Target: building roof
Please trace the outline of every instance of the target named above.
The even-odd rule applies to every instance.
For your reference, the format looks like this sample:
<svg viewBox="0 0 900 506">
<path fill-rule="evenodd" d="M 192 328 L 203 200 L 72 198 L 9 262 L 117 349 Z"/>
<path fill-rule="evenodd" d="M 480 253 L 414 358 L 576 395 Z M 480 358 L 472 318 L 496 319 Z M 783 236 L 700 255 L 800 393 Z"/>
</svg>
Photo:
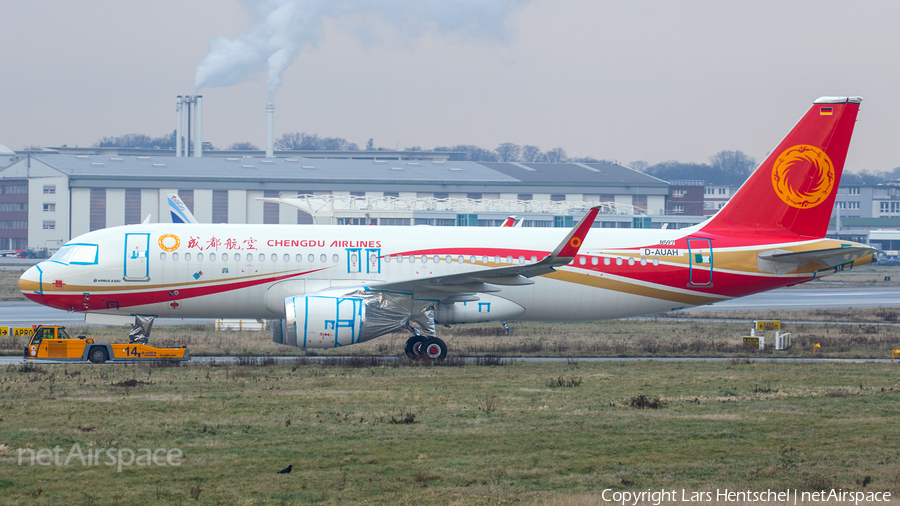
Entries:
<svg viewBox="0 0 900 506">
<path fill-rule="evenodd" d="M 6 146 L 4 144 L 0 143 L 0 155 L 15 155 L 15 152 Z"/>
<path fill-rule="evenodd" d="M 440 186 L 451 191 L 465 191 L 464 187 L 478 187 L 482 191 L 511 191 L 548 187 L 546 193 L 554 193 L 557 189 L 573 192 L 573 188 L 592 194 L 586 187 L 630 187 L 657 188 L 656 193 L 666 193 L 666 182 L 619 165 L 608 163 L 574 164 L 570 163 L 552 164 L 485 163 L 460 161 L 360 160 L 347 159 L 170 157 L 139 156 L 75 155 L 41 154 L 30 157 L 69 177 L 71 186 L 90 186 L 92 181 L 107 180 L 131 186 L 140 181 L 151 181 L 243 183 L 249 188 L 270 183 L 302 184 L 311 188 L 317 184 L 346 186 L 354 184 L 403 187 L 428 185 L 434 187 Z"/>
<path fill-rule="evenodd" d="M 609 163 L 502 163 L 482 162 L 481 164 L 496 171 L 526 182 L 548 183 L 587 184 L 607 185 L 612 184 L 639 185 L 643 186 L 648 185 L 667 187 L 668 183 L 662 180 L 620 165 Z"/>
</svg>

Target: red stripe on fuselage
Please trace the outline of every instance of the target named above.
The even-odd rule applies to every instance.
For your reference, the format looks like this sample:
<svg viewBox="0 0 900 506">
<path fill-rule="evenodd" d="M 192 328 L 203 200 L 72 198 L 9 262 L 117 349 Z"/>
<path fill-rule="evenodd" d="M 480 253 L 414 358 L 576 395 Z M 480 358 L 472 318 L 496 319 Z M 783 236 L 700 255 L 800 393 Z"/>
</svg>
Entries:
<svg viewBox="0 0 900 506">
<path fill-rule="evenodd" d="M 215 284 L 198 287 L 181 288 L 174 286 L 156 290 L 139 292 L 107 293 L 106 292 L 93 294 L 89 299 L 85 299 L 82 293 L 45 293 L 41 295 L 33 293 L 23 294 L 28 298 L 38 303 L 63 310 L 80 312 L 111 309 L 109 304 L 113 304 L 112 308 L 122 308 L 178 300 L 187 299 L 228 292 L 245 288 L 292 278 L 320 271 L 325 269 L 313 270 L 278 276 L 274 276 L 225 284 Z M 178 295 L 170 295 L 170 292 L 178 290 Z"/>
</svg>

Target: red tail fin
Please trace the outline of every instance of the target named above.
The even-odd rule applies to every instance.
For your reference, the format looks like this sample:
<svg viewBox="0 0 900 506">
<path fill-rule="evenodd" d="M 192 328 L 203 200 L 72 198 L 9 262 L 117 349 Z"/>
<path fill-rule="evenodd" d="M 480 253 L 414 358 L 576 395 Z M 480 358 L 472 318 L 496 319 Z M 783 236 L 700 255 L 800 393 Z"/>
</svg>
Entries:
<svg viewBox="0 0 900 506">
<path fill-rule="evenodd" d="M 813 106 L 727 203 L 702 229 L 706 232 L 723 234 L 734 233 L 776 233 L 822 238 L 826 233 L 861 99 L 857 97 L 824 97 L 815 101 Z"/>
</svg>

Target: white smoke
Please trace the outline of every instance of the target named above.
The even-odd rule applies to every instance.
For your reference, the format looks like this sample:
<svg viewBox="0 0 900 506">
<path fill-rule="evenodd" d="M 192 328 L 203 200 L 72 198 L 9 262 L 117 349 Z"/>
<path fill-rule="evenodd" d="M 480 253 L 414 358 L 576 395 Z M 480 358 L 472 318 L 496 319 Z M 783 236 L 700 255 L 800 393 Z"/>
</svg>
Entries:
<svg viewBox="0 0 900 506">
<path fill-rule="evenodd" d="M 529 0 L 241 0 L 244 5 L 256 19 L 256 23 L 246 32 L 233 39 L 222 37 L 210 39 L 209 44 L 210 51 L 197 68 L 195 79 L 195 90 L 205 87 L 226 87 L 254 78 L 268 68 L 267 86 L 270 102 L 281 83 L 282 75 L 303 48 L 315 42 L 320 34 L 325 18 L 338 18 L 348 14 L 375 16 L 395 27 L 402 35 L 415 37 L 424 30 L 436 30 L 442 32 L 460 32 L 483 38 L 502 38 L 505 34 L 505 21 L 510 11 Z"/>
</svg>

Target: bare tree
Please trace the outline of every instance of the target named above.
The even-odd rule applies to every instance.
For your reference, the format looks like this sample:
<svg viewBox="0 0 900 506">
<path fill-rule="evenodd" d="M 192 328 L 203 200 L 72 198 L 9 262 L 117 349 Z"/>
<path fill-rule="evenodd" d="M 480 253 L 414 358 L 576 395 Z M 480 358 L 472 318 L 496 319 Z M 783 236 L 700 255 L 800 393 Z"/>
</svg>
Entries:
<svg viewBox="0 0 900 506">
<path fill-rule="evenodd" d="M 639 172 L 645 172 L 646 170 L 649 166 L 648 162 L 644 161 L 634 161 L 629 164 L 630 168 Z"/>
<path fill-rule="evenodd" d="M 564 163 L 567 159 L 566 151 L 562 148 L 558 147 L 544 153 L 543 160 L 548 163 Z"/>
<path fill-rule="evenodd" d="M 540 158 L 542 153 L 540 148 L 536 146 L 532 145 L 526 145 L 521 148 L 520 153 L 520 157 L 521 161 L 531 163 L 537 162 Z"/>
<path fill-rule="evenodd" d="M 728 177 L 743 181 L 749 176 L 751 171 L 756 165 L 756 160 L 739 151 L 731 151 L 725 150 L 717 153 L 709 158 L 711 167 L 722 172 Z"/>
<path fill-rule="evenodd" d="M 520 157 L 521 147 L 513 143 L 502 143 L 494 150 L 501 162 L 514 162 L 519 161 Z"/>
<path fill-rule="evenodd" d="M 250 142 L 237 142 L 230 145 L 227 149 L 230 150 L 238 150 L 242 151 L 244 150 L 248 151 L 255 150 L 259 150 L 259 148 L 255 145 Z"/>
</svg>

